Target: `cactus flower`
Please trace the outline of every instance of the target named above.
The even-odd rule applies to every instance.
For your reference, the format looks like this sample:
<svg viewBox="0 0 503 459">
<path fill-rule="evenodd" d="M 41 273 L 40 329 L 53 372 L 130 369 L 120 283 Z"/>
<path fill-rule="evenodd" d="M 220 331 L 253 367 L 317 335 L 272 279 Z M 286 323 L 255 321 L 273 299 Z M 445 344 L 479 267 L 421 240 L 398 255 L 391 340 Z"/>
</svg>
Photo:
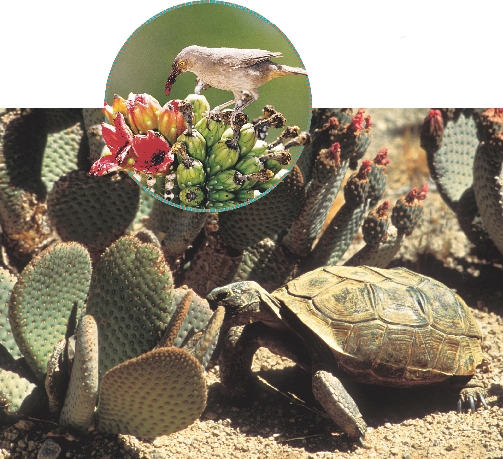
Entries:
<svg viewBox="0 0 503 459">
<path fill-rule="evenodd" d="M 179 109 L 180 100 L 171 100 L 165 104 L 159 112 L 157 126 L 158 130 L 166 137 L 170 144 L 174 144 L 176 140 L 185 130 L 187 126 L 183 113 Z"/>
<path fill-rule="evenodd" d="M 124 169 L 128 165 L 127 157 L 132 158 L 134 151 L 132 150 L 133 134 L 125 122 L 124 116 L 119 112 L 113 121 L 114 127 L 106 123 L 102 123 L 102 134 L 106 144 L 111 154 L 103 156 L 93 164 L 90 170 L 90 175 L 102 176 L 111 172 Z"/>
<path fill-rule="evenodd" d="M 162 108 L 157 100 L 148 94 L 135 94 L 131 93 L 125 103 L 127 110 L 127 119 L 130 126 L 135 134 L 142 133 L 146 133 L 150 130 L 157 129 L 157 123 L 158 115 Z"/>
<path fill-rule="evenodd" d="M 133 167 L 137 171 L 148 173 L 167 173 L 174 160 L 174 156 L 168 143 L 163 137 L 153 131 L 149 130 L 146 135 L 136 135 L 133 139 L 133 147 L 137 155 L 137 157 Z"/>
</svg>

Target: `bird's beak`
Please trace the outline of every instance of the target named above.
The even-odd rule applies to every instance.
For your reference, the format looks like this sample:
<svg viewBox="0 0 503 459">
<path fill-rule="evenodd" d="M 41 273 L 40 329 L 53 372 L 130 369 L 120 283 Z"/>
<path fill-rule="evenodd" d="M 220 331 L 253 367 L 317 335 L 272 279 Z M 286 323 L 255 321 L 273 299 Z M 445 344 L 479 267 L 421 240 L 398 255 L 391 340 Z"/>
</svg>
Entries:
<svg viewBox="0 0 503 459">
<path fill-rule="evenodd" d="M 177 77 L 181 72 L 176 66 L 173 66 L 173 67 L 169 75 L 165 85 L 165 93 L 168 97 L 170 95 L 171 89 Z"/>
</svg>

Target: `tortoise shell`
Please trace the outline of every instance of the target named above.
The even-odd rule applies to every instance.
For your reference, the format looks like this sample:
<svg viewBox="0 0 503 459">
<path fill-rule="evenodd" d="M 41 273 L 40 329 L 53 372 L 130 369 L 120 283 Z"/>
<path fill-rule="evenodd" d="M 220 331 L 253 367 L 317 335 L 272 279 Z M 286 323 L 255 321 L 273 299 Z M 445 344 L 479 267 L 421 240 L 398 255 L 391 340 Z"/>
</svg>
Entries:
<svg viewBox="0 0 503 459">
<path fill-rule="evenodd" d="M 403 268 L 385 269 L 366 267 L 327 266 L 307 273 L 293 280 L 272 294 L 282 305 L 281 315 L 288 324 L 302 336 L 303 331 L 299 327 L 307 327 L 331 349 L 341 369 L 358 381 L 376 384 L 406 386 L 438 382 L 453 376 L 472 376 L 483 359 L 481 347 L 481 332 L 467 305 L 458 295 L 441 283 Z M 294 313 L 301 323 L 293 322 L 288 310 Z"/>
</svg>

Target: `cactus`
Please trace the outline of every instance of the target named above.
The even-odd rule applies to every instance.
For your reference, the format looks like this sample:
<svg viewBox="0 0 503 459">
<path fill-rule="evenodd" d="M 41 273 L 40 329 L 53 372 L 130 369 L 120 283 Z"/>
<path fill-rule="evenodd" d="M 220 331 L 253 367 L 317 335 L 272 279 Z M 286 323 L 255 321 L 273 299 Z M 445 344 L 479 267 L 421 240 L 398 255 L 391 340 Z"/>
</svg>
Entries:
<svg viewBox="0 0 503 459">
<path fill-rule="evenodd" d="M 346 263 L 387 265 L 397 252 L 403 240 L 420 218 L 424 193 L 417 191 L 397 204 L 389 217 L 386 206 L 376 208 L 386 185 L 386 155 L 380 150 L 373 161 L 365 160 L 371 136 L 371 121 L 362 111 L 315 109 L 310 136 L 288 127 L 274 142 L 264 141 L 268 128 L 281 126 L 285 120 L 269 106 L 260 118 L 229 130 L 232 112 L 222 112 L 220 121 L 204 118 L 198 98 L 177 112 L 174 106 L 168 109 L 159 128 L 171 136 L 172 164 L 166 165 L 168 154 L 143 164 L 144 171 L 134 171 L 141 188 L 129 176 L 127 168 L 136 162 L 128 142 L 100 163 L 108 174 L 89 176 L 88 170 L 103 152 L 103 140 L 143 137 L 141 141 L 158 141 L 148 135 L 154 118 L 150 111 L 141 122 L 122 108 L 120 99 L 104 113 L 114 128 L 100 126 L 101 110 L 11 110 L 2 115 L 0 135 L 0 219 L 6 253 L 0 301 L 0 403 L 10 419 L 37 411 L 62 425 L 84 431 L 94 428 L 111 433 L 123 432 L 150 438 L 188 426 L 204 408 L 206 393 L 203 376 L 215 348 L 224 310 L 211 311 L 204 297 L 212 289 L 237 280 L 255 280 L 271 291 L 306 268 L 322 247 L 339 247 L 330 251 L 342 255 L 361 226 L 367 245 Z M 152 195 L 165 189 L 168 178 L 168 191 L 188 201 L 195 195 L 203 207 L 193 212 L 167 205 Z M 347 172 L 362 169 L 366 170 L 349 182 L 346 202 L 332 222 L 325 222 Z M 237 152 L 236 164 L 213 174 L 222 138 L 227 148 Z M 289 148 L 307 144 L 295 166 L 291 167 Z M 257 200 L 230 212 L 204 212 L 209 201 L 217 210 L 240 205 L 246 200 Z M 151 370 L 157 375 L 150 381 L 130 377 Z M 191 131 L 187 122 L 191 109 L 200 118 Z M 180 387 L 193 387 L 193 401 L 186 399 Z M 207 144 L 203 150 L 198 136 L 188 138 L 197 129 Z M 180 398 L 179 407 L 169 406 L 174 394 Z M 165 421 L 155 426 L 148 420 L 162 416 Z M 189 288 L 196 292 L 183 302 Z M 180 179 L 175 173 L 181 165 Z"/>
<path fill-rule="evenodd" d="M 105 433 L 125 433 L 151 438 L 185 428 L 201 415 L 206 401 L 205 368 L 215 347 L 223 317 L 223 310 L 213 314 L 205 301 L 195 295 L 181 311 L 179 294 L 174 295 L 170 270 L 160 249 L 133 236 L 123 236 L 105 250 L 92 270 L 90 254 L 83 245 L 76 242 L 58 243 L 44 250 L 29 263 L 14 284 L 14 280 L 4 272 L 5 300 L 9 295 L 8 308 L 12 335 L 3 332 L 1 345 L 5 351 L 0 360 L 1 401 L 9 415 L 29 414 L 49 403 L 52 415 L 58 417 L 61 425 L 85 432 L 94 426 Z M 166 329 L 172 338 L 160 349 L 154 350 Z M 73 360 L 69 362 L 71 337 L 75 334 L 76 345 Z M 5 327 L 5 307 L 1 308 L 0 319 Z M 14 348 L 10 335 L 14 337 L 19 349 Z M 63 375 L 70 370 L 69 382 Z M 17 363 L 13 357 L 22 354 Z M 157 422 L 161 414 L 164 422 Z M 13 348 L 12 356 L 6 352 Z M 147 424 L 143 419 L 153 419 Z M 29 369 L 23 367 L 25 361 Z"/>
<path fill-rule="evenodd" d="M 372 121 L 360 110 L 354 115 L 349 109 L 331 110 L 314 110 L 313 117 L 317 124 L 311 127 L 312 143 L 306 147 L 293 170 L 263 198 L 242 208 L 218 215 L 218 226 L 214 223 L 205 226 L 205 239 L 182 272 L 179 280 L 188 284 L 200 295 L 205 295 L 216 286 L 236 281 L 255 280 L 268 290 L 273 290 L 300 273 L 318 266 L 337 263 L 354 239 L 368 211 L 379 202 L 385 190 L 386 182 L 387 150 L 380 150 L 372 161 L 365 160 L 362 166 L 365 172 L 356 173 L 346 186 L 346 202 L 326 229 L 322 230 L 347 170 L 356 167 L 370 143 Z M 372 244 L 373 250 L 359 253 L 358 263 L 387 265 L 397 253 L 405 236 L 411 233 L 390 225 L 386 233 L 391 235 L 386 241 L 381 230 L 379 242 Z M 427 195 L 424 188 L 420 199 L 414 199 L 414 205 L 406 208 L 405 217 L 410 221 L 410 229 L 417 225 L 420 214 L 416 207 L 422 208 L 422 200 Z M 380 218 L 387 218 L 386 209 L 382 208 Z M 399 235 L 394 240 L 392 233 Z"/>
<path fill-rule="evenodd" d="M 501 109 L 488 109 L 483 111 L 478 109 L 431 109 L 423 124 L 421 131 L 421 143 L 427 154 L 429 168 L 443 199 L 456 214 L 461 227 L 469 239 L 475 246 L 477 255 L 490 261 L 501 262 L 503 254 L 503 215 L 501 186 L 503 153 L 502 138 L 503 117 Z"/>
<path fill-rule="evenodd" d="M 195 94 L 190 95 L 184 100 L 169 101 L 163 108 L 152 96 L 130 94 L 127 101 L 116 95 L 113 104 L 105 107 L 104 112 L 113 125 L 104 123 L 102 128 L 109 151 L 91 166 L 91 174 L 100 176 L 116 170 L 127 171 L 137 183 L 162 202 L 184 208 L 203 211 L 219 211 L 241 206 L 250 201 L 258 198 L 263 191 L 276 182 L 272 179 L 279 171 L 290 166 L 291 158 L 288 148 L 309 143 L 309 137 L 298 132 L 298 128 L 287 128 L 280 139 L 262 148 L 269 127 L 281 128 L 287 120 L 272 107 L 265 108 L 262 116 L 250 123 L 245 113 L 228 111 L 210 115 L 209 105 L 204 96 Z M 295 138 L 282 143 L 290 137 L 292 132 L 296 133 Z M 239 193 L 238 190 L 249 190 L 249 193 Z"/>
</svg>

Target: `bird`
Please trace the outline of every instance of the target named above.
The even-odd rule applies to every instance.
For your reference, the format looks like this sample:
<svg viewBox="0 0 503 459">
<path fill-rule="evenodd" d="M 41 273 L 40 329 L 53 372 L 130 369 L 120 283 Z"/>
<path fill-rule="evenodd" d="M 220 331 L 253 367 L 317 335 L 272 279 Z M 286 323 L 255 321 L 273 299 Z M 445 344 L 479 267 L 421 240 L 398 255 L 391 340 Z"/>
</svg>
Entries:
<svg viewBox="0 0 503 459">
<path fill-rule="evenodd" d="M 210 48 L 196 45 L 192 45 L 185 48 L 177 55 L 172 64 L 171 72 L 166 82 L 165 93 L 169 96 L 172 87 L 178 75 L 188 71 L 194 73 L 197 78 L 195 93 L 199 94 L 202 90 L 212 87 L 233 92 L 234 99 L 215 108 L 211 111 L 216 114 L 222 109 L 235 103 L 234 111 L 241 111 L 247 106 L 259 98 L 258 88 L 267 82 L 275 78 L 291 75 L 307 75 L 306 69 L 277 64 L 269 59 L 282 57 L 282 53 L 258 49 L 220 48 Z"/>
</svg>

